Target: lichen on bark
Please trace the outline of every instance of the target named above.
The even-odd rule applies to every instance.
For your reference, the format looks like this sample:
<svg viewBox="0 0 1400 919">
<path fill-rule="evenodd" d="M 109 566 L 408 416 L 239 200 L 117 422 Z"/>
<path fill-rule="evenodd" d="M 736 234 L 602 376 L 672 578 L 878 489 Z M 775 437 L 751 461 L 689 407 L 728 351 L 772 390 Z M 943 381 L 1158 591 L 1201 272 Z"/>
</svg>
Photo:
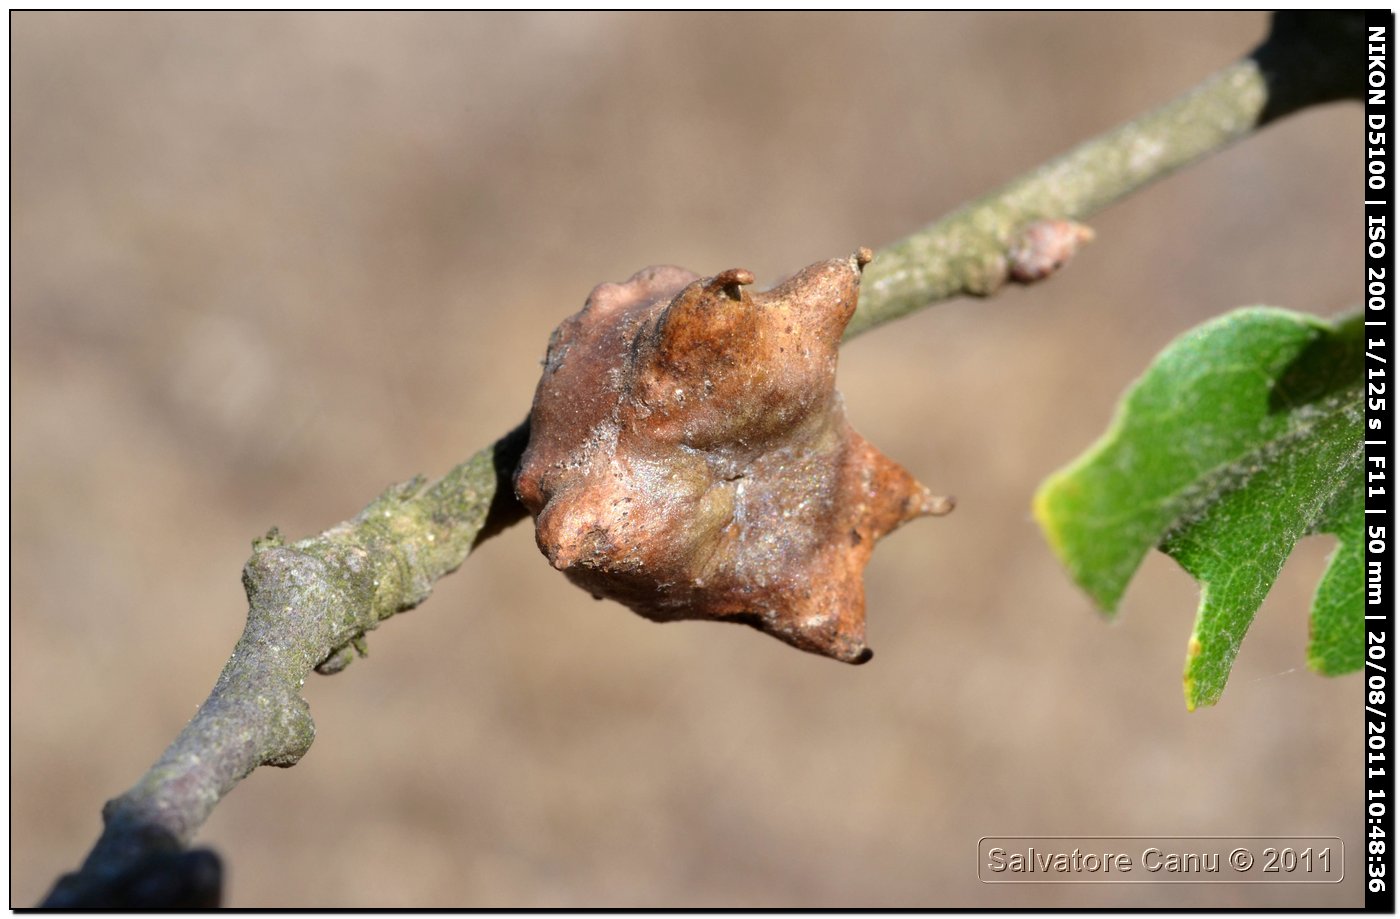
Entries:
<svg viewBox="0 0 1400 919">
<path fill-rule="evenodd" d="M 354 518 L 315 536 L 287 545 L 275 531 L 254 541 L 254 552 L 243 570 L 249 609 L 246 627 L 205 703 L 137 785 L 103 807 L 103 833 L 80 869 L 60 878 L 44 903 L 50 908 L 196 906 L 217 905 L 220 866 L 211 852 L 182 852 L 222 797 L 260 764 L 285 767 L 296 764 L 315 738 L 314 722 L 300 690 L 313 668 L 332 673 L 352 660 L 365 635 L 383 620 L 425 600 L 434 582 L 457 568 L 480 540 L 524 516 L 511 491 L 510 479 L 528 435 L 524 424 L 427 487 L 421 477 L 387 490 Z"/>
</svg>

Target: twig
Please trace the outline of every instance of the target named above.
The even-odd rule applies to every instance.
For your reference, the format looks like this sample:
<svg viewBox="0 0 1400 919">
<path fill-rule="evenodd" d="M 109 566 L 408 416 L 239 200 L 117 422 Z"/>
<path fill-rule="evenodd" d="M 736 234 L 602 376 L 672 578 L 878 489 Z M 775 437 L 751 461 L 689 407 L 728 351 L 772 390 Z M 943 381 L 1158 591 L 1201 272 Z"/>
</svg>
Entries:
<svg viewBox="0 0 1400 919">
<path fill-rule="evenodd" d="M 196 832 L 224 795 L 259 765 L 292 766 L 314 739 L 314 725 L 300 689 L 311 670 L 334 673 L 363 651 L 363 635 L 384 619 L 423 602 L 436 580 L 455 570 L 476 544 L 526 515 L 512 494 L 511 477 L 529 435 L 524 424 L 429 486 L 419 478 L 385 492 L 354 519 L 288 546 L 274 532 L 257 542 L 243 574 L 250 607 L 246 628 L 206 702 L 154 766 L 131 789 L 104 807 L 104 831 L 80 869 L 60 879 L 44 903 L 48 907 L 186 907 L 218 905 L 221 873 L 216 855 L 206 850 L 185 851 Z M 1349 66 L 1351 51 L 1361 45 L 1362 17 L 1330 14 L 1278 14 L 1267 41 L 1251 56 L 1226 68 L 1183 97 L 1082 146 L 878 253 L 863 282 L 859 308 L 847 331 L 847 338 L 926 306 L 961 295 L 988 296 L 1013 276 L 1025 283 L 1046 276 L 1046 269 L 1025 270 L 1015 262 L 1028 244 L 1033 257 L 1053 270 L 1085 235 L 1074 223 L 1046 234 L 1046 222 L 1077 220 L 1292 111 L 1314 104 L 1362 95 L 1362 69 Z"/>
<path fill-rule="evenodd" d="M 1365 73 L 1351 62 L 1362 42 L 1362 18 L 1322 13 L 1276 14 L 1268 40 L 1250 56 L 1218 72 L 1195 89 L 1164 106 L 1089 141 L 914 234 L 882 250 L 866 271 L 859 307 L 846 332 L 846 339 L 932 304 L 963 295 L 986 297 L 997 291 L 1008 278 L 1007 251 L 1019 234 L 1034 220 L 1081 220 L 1135 191 L 1241 139 L 1280 117 L 1314 104 L 1362 96 Z"/>
<path fill-rule="evenodd" d="M 512 494 L 511 477 L 529 436 L 524 423 L 426 488 L 421 478 L 390 488 L 354 518 L 315 536 L 287 546 L 275 530 L 257 541 L 242 574 L 250 608 L 245 629 L 207 700 L 167 750 L 133 788 L 103 807 L 104 831 L 80 870 L 62 877 L 43 905 L 51 907 L 189 908 L 218 905 L 221 871 L 212 851 L 182 852 L 222 797 L 259 765 L 292 766 L 309 750 L 316 730 L 300 690 L 311 670 L 334 674 L 363 650 L 363 635 L 388 617 L 422 603 L 438 579 L 457 569 L 475 545 L 526 515 Z"/>
</svg>

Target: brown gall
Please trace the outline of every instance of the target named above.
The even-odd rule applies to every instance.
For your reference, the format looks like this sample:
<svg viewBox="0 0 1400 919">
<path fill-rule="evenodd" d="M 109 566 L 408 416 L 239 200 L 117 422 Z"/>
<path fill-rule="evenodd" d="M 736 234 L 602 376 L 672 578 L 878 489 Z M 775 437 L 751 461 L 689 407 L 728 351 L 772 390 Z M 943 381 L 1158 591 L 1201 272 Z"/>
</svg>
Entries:
<svg viewBox="0 0 1400 919">
<path fill-rule="evenodd" d="M 934 495 L 850 428 L 835 382 L 838 345 L 857 304 L 862 267 L 872 259 L 867 248 L 850 257 L 813 264 L 767 292 L 749 292 L 753 273 L 735 268 L 707 278 L 670 266 L 645 268 L 623 283 L 595 287 L 583 309 L 553 332 L 531 413 L 530 440 L 515 477 L 516 493 L 535 519 L 537 544 L 553 565 L 594 596 L 613 598 L 653 621 L 707 619 L 745 623 L 806 651 L 853 663 L 868 661 L 862 572 L 877 541 L 911 518 L 949 513 L 953 499 Z"/>
</svg>

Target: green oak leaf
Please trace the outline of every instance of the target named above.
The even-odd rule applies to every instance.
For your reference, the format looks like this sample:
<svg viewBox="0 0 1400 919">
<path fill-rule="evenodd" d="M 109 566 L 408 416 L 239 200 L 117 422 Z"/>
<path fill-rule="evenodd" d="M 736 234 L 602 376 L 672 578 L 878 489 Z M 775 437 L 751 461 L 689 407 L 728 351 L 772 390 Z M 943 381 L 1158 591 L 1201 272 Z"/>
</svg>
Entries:
<svg viewBox="0 0 1400 919">
<path fill-rule="evenodd" d="M 1193 329 L 1168 346 L 1126 394 L 1108 431 L 1086 454 L 1045 481 L 1035 497 L 1034 512 L 1048 540 L 1074 578 L 1106 613 L 1114 612 L 1132 576 L 1152 547 L 1161 547 L 1201 584 L 1201 601 L 1188 649 L 1184 686 L 1188 709 L 1218 701 L 1248 626 L 1299 537 L 1314 533 L 1335 534 L 1340 540 L 1313 600 L 1308 665 L 1327 675 L 1359 669 L 1363 663 L 1362 322 L 1360 315 L 1333 323 L 1283 310 L 1259 307 L 1239 310 Z"/>
</svg>

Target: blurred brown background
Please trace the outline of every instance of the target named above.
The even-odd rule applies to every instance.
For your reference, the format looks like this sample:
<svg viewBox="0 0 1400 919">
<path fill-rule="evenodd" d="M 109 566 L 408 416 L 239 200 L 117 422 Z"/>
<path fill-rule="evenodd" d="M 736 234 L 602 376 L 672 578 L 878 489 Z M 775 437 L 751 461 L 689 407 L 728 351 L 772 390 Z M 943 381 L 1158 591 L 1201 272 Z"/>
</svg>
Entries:
<svg viewBox="0 0 1400 919">
<path fill-rule="evenodd" d="M 549 331 L 598 283 L 662 261 L 709 273 L 741 264 L 768 282 L 814 260 L 885 244 L 1082 140 L 1183 91 L 1260 39 L 1266 15 L 698 15 L 17 14 L 13 19 L 12 905 L 30 905 L 82 857 L 98 832 L 100 803 L 133 783 L 201 702 L 243 625 L 240 570 L 253 538 L 275 523 L 290 537 L 319 532 L 416 471 L 438 475 L 524 417 Z M 546 566 L 524 525 L 487 544 L 425 604 L 370 635 L 371 658 L 306 686 L 320 738 L 294 770 L 260 770 L 224 802 L 199 838 L 226 857 L 229 905 L 725 906 L 1360 905 L 1360 677 L 1326 680 L 1305 671 L 1306 608 L 1330 543 L 1302 544 L 1252 630 L 1220 707 L 1187 715 L 1179 681 L 1197 590 L 1168 559 L 1149 558 L 1115 623 L 1104 623 L 1057 566 L 1027 513 L 1034 486 L 1100 433 L 1121 390 L 1176 333 L 1232 307 L 1260 302 L 1332 315 L 1360 298 L 1360 108 L 1341 104 L 1294 117 L 1100 215 L 1097 242 L 1050 284 L 943 305 L 869 334 L 843 350 L 841 384 L 857 428 L 931 486 L 960 497 L 956 515 L 912 524 L 881 546 L 867 575 L 873 664 L 856 669 L 800 653 L 748 629 L 705 623 L 655 625 L 574 589 Z M 1336 886 L 986 886 L 974 874 L 978 837 L 1009 834 L 1274 834 L 1345 837 L 1348 881 Z"/>
</svg>

